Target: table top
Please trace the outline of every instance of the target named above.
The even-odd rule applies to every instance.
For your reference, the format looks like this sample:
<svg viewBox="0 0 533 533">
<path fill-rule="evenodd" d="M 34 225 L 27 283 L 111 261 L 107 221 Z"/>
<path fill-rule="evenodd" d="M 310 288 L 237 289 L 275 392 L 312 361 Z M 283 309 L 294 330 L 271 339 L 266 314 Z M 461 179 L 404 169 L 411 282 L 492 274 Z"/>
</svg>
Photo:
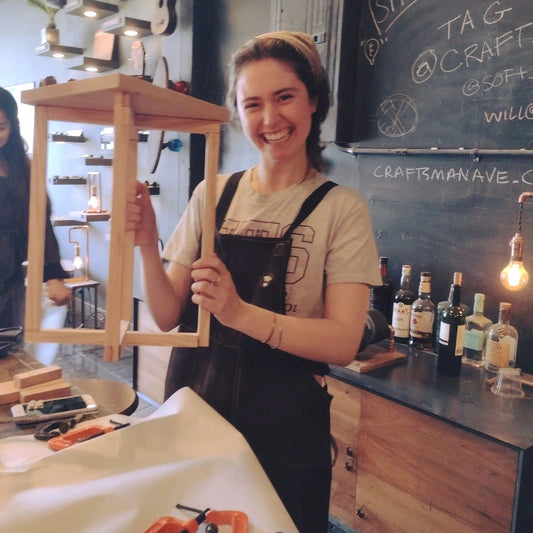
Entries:
<svg viewBox="0 0 533 533">
<path fill-rule="evenodd" d="M 126 383 L 112 380 L 97 378 L 73 379 L 67 379 L 71 384 L 72 394 L 90 394 L 99 406 L 99 410 L 93 414 L 86 416 L 93 418 L 117 413 L 129 415 L 134 412 L 138 404 L 138 398 L 136 392 Z M 15 374 L 44 367 L 44 365 L 30 354 L 14 344 L 9 354 L 0 359 L 0 382 L 10 381 Z M 21 427 L 11 422 L 0 423 L 0 438 L 17 435 L 33 433 L 34 427 Z M 14 403 L 0 405 L 0 416 L 11 416 L 11 407 Z"/>
<path fill-rule="evenodd" d="M 533 389 L 524 386 L 525 397 L 520 399 L 508 399 L 500 397 L 491 392 L 486 380 L 496 375 L 485 370 L 463 364 L 460 377 L 441 376 L 437 372 L 437 358 L 434 353 L 421 351 L 402 345 L 396 345 L 396 350 L 407 353 L 407 359 L 401 363 L 360 374 L 344 367 L 331 366 L 331 375 L 359 388 L 376 394 L 475 433 L 521 450 L 533 449 Z"/>
</svg>

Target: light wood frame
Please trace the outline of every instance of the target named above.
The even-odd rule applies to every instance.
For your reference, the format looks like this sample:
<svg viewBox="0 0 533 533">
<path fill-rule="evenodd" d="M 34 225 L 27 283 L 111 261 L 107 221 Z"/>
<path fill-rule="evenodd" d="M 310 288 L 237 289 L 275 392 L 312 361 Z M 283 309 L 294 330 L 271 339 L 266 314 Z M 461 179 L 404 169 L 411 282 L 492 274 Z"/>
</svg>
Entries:
<svg viewBox="0 0 533 533">
<path fill-rule="evenodd" d="M 28 283 L 26 299 L 25 339 L 29 342 L 43 342 L 103 345 L 105 361 L 118 361 L 122 345 L 179 346 L 192 347 L 208 345 L 210 314 L 200 308 L 197 331 L 192 333 L 147 333 L 131 330 L 134 234 L 125 230 L 126 193 L 133 189 L 137 174 L 137 154 L 138 130 L 155 129 L 203 134 L 206 138 L 205 175 L 207 193 L 202 235 L 201 256 L 213 253 L 215 224 L 215 191 L 220 145 L 221 123 L 229 121 L 229 110 L 165 88 L 157 87 L 143 80 L 121 74 L 112 74 L 106 76 L 54 85 L 23 92 L 21 101 L 35 106 L 34 153 L 31 174 L 28 261 Z M 105 329 L 41 329 L 41 289 L 43 280 L 46 202 L 46 183 L 48 124 L 51 120 L 58 121 L 113 125 L 115 133 L 115 147 L 113 167 L 112 214 Z"/>
</svg>

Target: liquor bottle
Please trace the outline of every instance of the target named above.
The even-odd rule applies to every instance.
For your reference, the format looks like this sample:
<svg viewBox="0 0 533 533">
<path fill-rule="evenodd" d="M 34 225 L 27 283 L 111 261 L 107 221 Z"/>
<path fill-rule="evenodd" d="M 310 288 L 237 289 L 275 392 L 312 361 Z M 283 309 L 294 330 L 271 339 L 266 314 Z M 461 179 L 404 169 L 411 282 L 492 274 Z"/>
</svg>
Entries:
<svg viewBox="0 0 533 533">
<path fill-rule="evenodd" d="M 438 352 L 438 346 L 440 325 L 442 317 L 444 310 L 448 308 L 451 304 L 453 291 L 453 283 L 451 283 L 448 299 L 440 302 L 438 302 L 436 311 L 435 324 L 435 351 Z M 467 317 L 470 313 L 470 309 L 466 304 L 462 302 L 461 306 Z M 461 274 L 462 277 L 462 273 L 457 273 Z"/>
<path fill-rule="evenodd" d="M 510 366 L 514 368 L 516 361 L 516 355 L 518 340 L 518 334 L 516 329 L 510 325 L 510 314 L 511 304 L 506 302 L 501 302 L 499 308 L 499 315 L 498 322 L 487 329 L 486 334 L 485 347 L 483 355 L 483 365 L 487 370 L 497 372 L 499 368 Z"/>
<path fill-rule="evenodd" d="M 433 324 L 435 316 L 435 306 L 431 299 L 431 272 L 421 272 L 420 279 L 418 297 L 412 304 L 410 326 L 409 345 L 416 348 L 429 351 L 432 347 L 432 342 Z"/>
<path fill-rule="evenodd" d="M 409 339 L 410 320 L 412 303 L 415 299 L 415 295 L 412 291 L 410 287 L 411 265 L 403 265 L 400 285 L 400 289 L 395 293 L 394 298 L 392 318 L 392 326 L 394 329 L 394 338 L 396 342 L 403 344 L 407 344 Z"/>
<path fill-rule="evenodd" d="M 464 348 L 462 364 L 463 363 L 478 367 L 482 366 L 482 359 L 485 342 L 485 332 L 493 323 L 488 317 L 484 316 L 484 309 L 485 295 L 477 292 L 474 296 L 473 314 L 466 317 L 465 327 Z"/>
<path fill-rule="evenodd" d="M 393 293 L 393 285 L 391 280 L 388 275 L 388 257 L 380 257 L 380 270 L 382 281 L 382 286 L 374 286 L 371 288 L 370 299 L 370 308 L 380 310 L 386 318 L 389 324 L 391 323 L 392 315 Z"/>
<path fill-rule="evenodd" d="M 438 334 L 437 365 L 437 369 L 440 374 L 451 376 L 458 376 L 461 371 L 466 315 L 461 305 L 462 273 L 455 271 L 453 279 L 453 284 L 451 305 L 443 311 Z"/>
</svg>

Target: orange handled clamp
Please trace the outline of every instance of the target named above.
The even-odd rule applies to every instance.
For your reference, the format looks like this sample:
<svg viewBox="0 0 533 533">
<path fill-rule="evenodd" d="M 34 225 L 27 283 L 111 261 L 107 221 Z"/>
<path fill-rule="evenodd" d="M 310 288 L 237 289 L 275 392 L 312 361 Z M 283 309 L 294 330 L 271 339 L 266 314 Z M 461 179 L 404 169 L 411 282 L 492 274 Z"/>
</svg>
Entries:
<svg viewBox="0 0 533 533">
<path fill-rule="evenodd" d="M 131 424 L 128 423 L 124 424 L 117 424 L 113 426 L 104 427 L 104 426 L 95 425 L 75 430 L 48 440 L 48 444 L 51 449 L 57 451 L 62 450 L 75 444 L 80 443 L 105 434 L 109 432 L 129 426 Z"/>
<path fill-rule="evenodd" d="M 194 511 L 199 513 L 196 517 L 186 521 L 170 516 L 166 516 L 159 519 L 146 530 L 145 533 L 195 533 L 198 529 L 199 525 L 205 521 L 207 522 L 206 529 L 206 533 L 216 533 L 219 525 L 230 525 L 232 533 L 247 533 L 248 527 L 248 519 L 246 514 L 240 511 L 233 511 L 227 510 L 223 511 L 211 510 L 207 509 L 202 511 L 185 507 L 178 504 L 177 508 L 183 508 Z"/>
</svg>

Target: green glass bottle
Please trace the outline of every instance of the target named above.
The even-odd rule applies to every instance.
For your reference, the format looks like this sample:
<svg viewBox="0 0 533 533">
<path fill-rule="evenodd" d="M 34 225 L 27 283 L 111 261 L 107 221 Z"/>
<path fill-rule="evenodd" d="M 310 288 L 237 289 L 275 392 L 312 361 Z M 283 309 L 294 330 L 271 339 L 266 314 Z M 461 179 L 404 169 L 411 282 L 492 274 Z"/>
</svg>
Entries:
<svg viewBox="0 0 533 533">
<path fill-rule="evenodd" d="M 449 376 L 459 376 L 461 371 L 466 315 L 461 305 L 462 273 L 456 271 L 454 274 L 451 305 L 443 311 L 438 335 L 437 356 L 438 354 L 437 367 L 438 373 Z"/>
</svg>

